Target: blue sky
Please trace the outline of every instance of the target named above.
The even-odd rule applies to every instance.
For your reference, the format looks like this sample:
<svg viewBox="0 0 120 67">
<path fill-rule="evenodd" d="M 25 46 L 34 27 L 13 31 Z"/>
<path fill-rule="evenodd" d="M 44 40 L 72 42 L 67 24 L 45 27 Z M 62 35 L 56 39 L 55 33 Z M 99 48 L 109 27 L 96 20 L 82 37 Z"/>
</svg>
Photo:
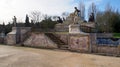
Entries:
<svg viewBox="0 0 120 67">
<path fill-rule="evenodd" d="M 106 5 L 106 4 L 110 3 L 111 6 L 115 9 L 119 9 L 120 11 L 120 0 L 102 0 L 100 4 L 98 5 L 101 10 L 104 10 Z"/>
<path fill-rule="evenodd" d="M 85 17 L 87 21 L 88 17 L 88 13 L 87 12 L 89 11 L 87 11 L 91 3 L 95 3 L 97 7 L 98 10 L 100 11 L 104 11 L 106 9 L 106 5 L 109 4 L 110 4 L 111 7 L 116 10 L 118 9 L 120 13 L 120 0 L 73 0 L 75 1 L 71 4 L 75 4 L 76 2 L 76 5 L 79 5 L 79 2 L 83 2 L 85 5 L 86 11 L 86 15 L 85 16 L 87 17 Z"/>
<path fill-rule="evenodd" d="M 106 6 L 108 3 L 115 9 L 119 9 L 120 11 L 120 0 L 74 0 L 74 3 L 78 3 L 82 1 L 82 3 L 83 1 L 86 6 L 87 9 L 91 3 L 94 2 L 96 4 L 98 9 L 102 11 L 104 11 L 106 7 Z"/>
<path fill-rule="evenodd" d="M 6 23 L 10 21 L 12 21 L 12 17 L 15 16 L 16 16 L 18 21 L 20 22 L 24 22 L 25 18 L 26 13 L 27 14 L 30 15 L 31 12 L 35 10 L 35 11 L 39 11 L 44 14 L 53 15 L 61 15 L 63 11 L 64 12 L 70 12 L 70 13 L 74 11 L 74 7 L 77 6 L 78 6 L 79 2 L 83 1 L 86 7 L 86 13 L 87 15 L 87 10 L 92 2 L 94 2 L 97 6 L 98 9 L 102 11 L 104 11 L 105 7 L 107 3 L 111 3 L 110 4 L 112 7 L 117 9 L 118 7 L 120 11 L 120 0 L 0 0 L 0 23 L 6 22 L 4 23 Z"/>
</svg>

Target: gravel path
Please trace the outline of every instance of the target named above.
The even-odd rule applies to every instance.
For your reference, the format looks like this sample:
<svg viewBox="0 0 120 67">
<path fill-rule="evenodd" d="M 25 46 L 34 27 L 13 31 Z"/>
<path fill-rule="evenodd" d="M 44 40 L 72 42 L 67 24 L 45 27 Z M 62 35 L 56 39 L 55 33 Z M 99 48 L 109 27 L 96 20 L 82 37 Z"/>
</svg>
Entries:
<svg viewBox="0 0 120 67">
<path fill-rule="evenodd" d="M 0 67 L 120 67 L 120 58 L 118 57 L 101 56 L 97 55 L 93 55 L 87 54 L 77 53 L 67 52 L 56 50 L 55 51 L 53 50 L 37 49 L 33 48 L 21 47 L 8 46 L 0 45 Z"/>
</svg>

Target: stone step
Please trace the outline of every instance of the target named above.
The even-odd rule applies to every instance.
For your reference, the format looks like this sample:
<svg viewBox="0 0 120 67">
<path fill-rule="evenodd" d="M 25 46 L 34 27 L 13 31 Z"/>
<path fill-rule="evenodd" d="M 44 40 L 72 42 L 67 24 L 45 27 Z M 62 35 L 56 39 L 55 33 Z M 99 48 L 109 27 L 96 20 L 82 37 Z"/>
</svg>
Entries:
<svg viewBox="0 0 120 67">
<path fill-rule="evenodd" d="M 62 47 L 68 48 L 68 45 L 59 45 Z"/>
<path fill-rule="evenodd" d="M 68 45 L 60 45 L 60 49 L 68 49 L 69 48 Z"/>
<path fill-rule="evenodd" d="M 67 45 L 57 37 L 51 33 L 45 33 L 45 35 L 51 39 L 51 40 L 57 44 L 59 45 L 57 46 L 62 45 Z"/>
<path fill-rule="evenodd" d="M 62 45 L 61 44 L 60 49 L 64 49 L 65 50 L 69 48 L 68 45 Z"/>
</svg>

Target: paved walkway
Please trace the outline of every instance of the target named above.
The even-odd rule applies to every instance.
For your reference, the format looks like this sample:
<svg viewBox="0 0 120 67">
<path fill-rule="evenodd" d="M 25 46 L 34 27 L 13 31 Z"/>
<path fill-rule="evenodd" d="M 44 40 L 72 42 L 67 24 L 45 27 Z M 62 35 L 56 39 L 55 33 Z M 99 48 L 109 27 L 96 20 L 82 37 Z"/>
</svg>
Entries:
<svg viewBox="0 0 120 67">
<path fill-rule="evenodd" d="M 53 50 L 36 49 L 32 48 L 21 47 L 7 46 L 0 45 L 0 67 L 120 67 L 120 58 L 116 57 L 101 56 L 95 55 L 85 54 L 77 53 L 67 52 L 56 50 L 55 51 Z"/>
</svg>

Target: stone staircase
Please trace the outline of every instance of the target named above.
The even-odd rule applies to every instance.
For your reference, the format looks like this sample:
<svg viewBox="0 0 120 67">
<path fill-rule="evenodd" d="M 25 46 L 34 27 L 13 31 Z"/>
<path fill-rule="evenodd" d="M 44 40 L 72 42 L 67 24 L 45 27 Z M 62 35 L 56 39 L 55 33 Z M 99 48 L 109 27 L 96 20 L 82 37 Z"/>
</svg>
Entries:
<svg viewBox="0 0 120 67">
<path fill-rule="evenodd" d="M 24 42 L 28 40 L 30 38 L 31 34 L 31 32 L 29 32 L 25 34 L 26 36 L 25 35 L 23 41 L 20 41 L 22 42 L 18 44 L 21 44 L 21 46 L 24 46 Z"/>
<path fill-rule="evenodd" d="M 57 44 L 59 49 L 65 49 L 63 50 L 68 49 L 68 45 L 57 37 L 53 34 L 51 33 L 45 33 L 46 36 L 50 38 L 53 42 Z"/>
</svg>

